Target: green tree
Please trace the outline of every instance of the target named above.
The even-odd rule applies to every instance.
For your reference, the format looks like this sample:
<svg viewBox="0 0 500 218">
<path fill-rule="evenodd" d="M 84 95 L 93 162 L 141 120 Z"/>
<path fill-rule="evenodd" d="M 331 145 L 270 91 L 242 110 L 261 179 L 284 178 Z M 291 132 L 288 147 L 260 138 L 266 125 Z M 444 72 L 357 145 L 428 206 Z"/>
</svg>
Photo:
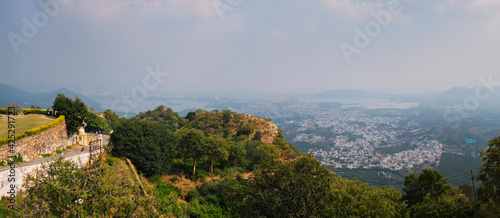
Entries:
<svg viewBox="0 0 500 218">
<path fill-rule="evenodd" d="M 124 121 L 123 125 L 121 125 L 111 134 L 110 139 L 113 146 L 112 154 L 120 157 L 123 156 L 127 157 L 133 162 L 137 169 L 147 176 L 160 175 L 166 173 L 173 157 L 174 146 L 177 141 L 176 135 L 159 123 L 128 121 Z"/>
<path fill-rule="evenodd" d="M 400 201 L 401 197 L 401 193 L 392 188 L 382 187 L 381 188 L 370 186 L 357 180 L 349 180 L 338 177 L 333 180 L 333 192 L 337 195 L 336 199 L 332 204 L 338 213 L 343 217 L 402 217 L 404 213 L 405 204 Z"/>
<path fill-rule="evenodd" d="M 232 116 L 232 112 L 229 110 L 223 110 L 223 114 L 222 118 L 224 126 L 230 122 L 231 122 Z"/>
<path fill-rule="evenodd" d="M 193 121 L 194 120 L 196 116 L 196 112 L 194 112 L 192 111 L 188 113 L 185 118 L 189 121 Z"/>
<path fill-rule="evenodd" d="M 96 132 L 100 131 L 108 133 L 110 129 L 109 125 L 108 124 L 105 119 L 105 118 L 100 117 L 94 113 L 90 112 L 88 112 L 85 119 L 84 120 L 87 125 L 84 129 L 88 132 Z"/>
<path fill-rule="evenodd" d="M 482 181 L 484 191 L 489 193 L 494 198 L 500 198 L 500 137 L 496 137 L 490 141 L 488 145 L 488 149 L 480 153 L 483 159 L 484 163 L 480 166 L 479 171 L 478 180 Z"/>
<path fill-rule="evenodd" d="M 68 137 L 78 132 L 78 127 L 83 126 L 83 122 L 87 113 L 87 106 L 82 102 L 80 98 L 76 97 L 74 101 L 71 99 L 59 93 L 55 99 L 52 107 L 54 111 L 56 111 L 56 115 L 64 115 L 67 128 Z"/>
<path fill-rule="evenodd" d="M 205 143 L 208 159 L 210 163 L 210 173 L 213 173 L 213 169 L 214 163 L 220 160 L 227 161 L 229 156 L 229 152 L 225 141 L 224 138 L 221 137 L 217 135 L 211 135 L 205 139 Z"/>
<path fill-rule="evenodd" d="M 411 207 L 411 217 L 420 217 L 424 218 L 429 217 L 473 217 L 479 209 L 479 204 L 477 204 L 462 194 L 460 189 L 449 185 L 447 189 L 438 197 L 433 197 L 429 194 L 425 195 L 422 201 L 415 205 Z"/>
<path fill-rule="evenodd" d="M 304 157 L 288 162 L 282 162 L 278 160 L 266 160 L 267 164 L 255 172 L 255 176 L 244 182 L 243 194 L 238 196 L 243 197 L 237 205 L 242 205 L 236 209 L 240 215 L 247 217 L 334 217 L 339 216 L 332 203 L 335 201 L 335 196 L 332 191 L 333 185 L 331 182 L 331 171 L 321 166 L 319 162 L 311 155 L 305 155 Z"/>
<path fill-rule="evenodd" d="M 193 158 L 193 176 L 195 175 L 196 167 L 199 160 L 204 157 L 207 153 L 206 146 L 204 146 L 205 136 L 203 131 L 195 129 L 183 129 L 176 132 L 179 139 L 179 142 L 176 150 L 186 158 Z"/>
<path fill-rule="evenodd" d="M 104 117 L 107 121 L 111 129 L 116 129 L 116 128 L 119 124 L 121 120 L 114 112 L 109 109 L 103 112 L 104 116 Z"/>
<path fill-rule="evenodd" d="M 403 195 L 403 199 L 411 206 L 423 201 L 424 197 L 428 194 L 432 197 L 440 196 L 445 190 L 444 184 L 446 183 L 446 179 L 444 177 L 441 172 L 437 171 L 428 168 L 422 170 L 422 173 L 418 176 L 413 173 L 405 176 L 403 192 L 404 190 L 405 194 Z"/>
<path fill-rule="evenodd" d="M 474 191 L 472 186 L 467 184 L 463 185 L 462 185 L 458 187 L 460 189 L 461 193 L 465 195 L 469 200 L 474 200 Z"/>
</svg>

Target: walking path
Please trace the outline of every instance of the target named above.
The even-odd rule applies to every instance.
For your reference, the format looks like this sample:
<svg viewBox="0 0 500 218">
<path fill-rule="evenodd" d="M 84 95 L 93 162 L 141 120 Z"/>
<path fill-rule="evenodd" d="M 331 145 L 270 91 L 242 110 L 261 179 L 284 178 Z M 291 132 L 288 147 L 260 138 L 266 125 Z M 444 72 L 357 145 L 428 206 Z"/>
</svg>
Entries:
<svg viewBox="0 0 500 218">
<path fill-rule="evenodd" d="M 59 154 L 49 157 L 40 159 L 36 159 L 28 162 L 23 162 L 18 164 L 14 167 L 19 168 L 37 164 L 42 163 L 59 158 L 60 156 Z M 73 156 L 82 154 L 81 151 L 81 146 L 77 148 L 63 152 L 63 156 L 65 159 Z M 102 134 L 103 140 L 103 147 L 106 147 L 109 141 L 109 135 Z M 0 172 L 7 170 L 11 167 L 7 165 L 8 166 L 4 166 L 0 167 Z M 89 153 L 89 149 L 86 145 L 84 152 L 85 153 Z"/>
<path fill-rule="evenodd" d="M 32 173 L 44 163 L 53 161 L 61 156 L 59 155 L 54 155 L 54 156 L 21 163 L 15 165 L 15 171 L 10 171 L 10 166 L 5 166 L 0 168 L 0 196 L 9 196 L 8 192 L 12 190 L 11 186 L 14 185 L 16 190 L 23 189 L 24 180 L 25 176 Z M 89 148 L 85 147 L 84 153 L 81 152 L 81 147 L 79 147 L 63 153 L 64 160 L 69 160 L 73 162 L 78 166 L 84 166 L 89 160 Z M 103 135 L 103 148 L 107 145 L 109 141 L 109 135 Z M 11 181 L 12 178 L 15 178 L 15 180 Z"/>
</svg>

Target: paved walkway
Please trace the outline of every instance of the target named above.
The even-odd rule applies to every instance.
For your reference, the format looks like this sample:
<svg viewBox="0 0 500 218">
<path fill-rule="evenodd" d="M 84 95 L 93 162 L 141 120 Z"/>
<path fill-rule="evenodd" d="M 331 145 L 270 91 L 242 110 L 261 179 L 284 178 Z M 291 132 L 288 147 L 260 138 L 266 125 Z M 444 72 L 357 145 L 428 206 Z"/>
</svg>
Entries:
<svg viewBox="0 0 500 218">
<path fill-rule="evenodd" d="M 14 167 L 18 168 L 26 166 L 33 165 L 49 161 L 60 157 L 60 154 L 58 154 L 50 157 L 39 159 L 34 160 L 27 162 L 23 162 L 18 164 Z M 81 146 L 77 148 L 63 152 L 63 157 L 65 158 L 80 154 L 81 154 Z M 103 147 L 106 147 L 109 141 L 109 135 L 107 135 L 103 134 Z M 0 167 L 0 172 L 4 171 L 9 169 L 9 165 Z M 89 153 L 89 149 L 86 145 L 84 153 Z"/>
</svg>

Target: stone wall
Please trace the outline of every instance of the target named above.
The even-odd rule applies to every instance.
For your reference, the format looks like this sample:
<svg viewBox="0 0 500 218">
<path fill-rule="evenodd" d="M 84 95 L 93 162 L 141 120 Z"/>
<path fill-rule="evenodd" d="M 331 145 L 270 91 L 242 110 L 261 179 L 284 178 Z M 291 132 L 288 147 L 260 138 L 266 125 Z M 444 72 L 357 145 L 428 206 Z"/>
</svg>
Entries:
<svg viewBox="0 0 500 218">
<path fill-rule="evenodd" d="M 22 157 L 25 162 L 33 160 L 43 158 L 38 154 L 44 154 L 51 153 L 58 149 L 62 149 L 66 147 L 68 143 L 68 138 L 66 130 L 66 123 L 62 121 L 62 123 L 54 127 L 40 133 L 17 140 L 14 148 L 15 154 L 20 153 Z M 10 154 L 10 149 L 7 144 L 0 146 L 0 162 L 7 159 Z"/>
<path fill-rule="evenodd" d="M 0 196 L 9 196 L 7 194 L 10 190 L 10 185 L 13 184 L 16 186 L 16 194 L 23 189 L 23 185 L 25 177 L 29 174 L 34 175 L 35 170 L 41 168 L 43 164 L 47 165 L 54 161 L 52 160 L 47 162 L 30 165 L 22 166 L 16 166 L 14 173 L 15 177 L 9 177 L 9 174 L 11 174 L 10 168 L 6 167 L 2 167 L 0 170 Z M 65 159 L 73 162 L 79 167 L 83 166 L 88 162 L 89 158 L 89 153 L 83 153 L 85 154 L 80 154 L 69 157 L 65 157 Z M 15 178 L 15 182 L 14 180 L 9 181 L 9 178 Z"/>
</svg>

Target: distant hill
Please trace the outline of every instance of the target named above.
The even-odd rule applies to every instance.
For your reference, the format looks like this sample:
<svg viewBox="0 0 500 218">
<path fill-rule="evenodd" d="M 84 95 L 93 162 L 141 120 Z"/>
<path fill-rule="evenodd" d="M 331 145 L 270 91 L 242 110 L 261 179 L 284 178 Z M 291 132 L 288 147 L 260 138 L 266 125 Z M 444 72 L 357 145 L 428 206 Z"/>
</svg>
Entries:
<svg viewBox="0 0 500 218">
<path fill-rule="evenodd" d="M 494 92 L 492 93 L 485 87 L 480 90 L 479 96 L 476 96 L 476 91 L 477 87 L 471 88 L 471 89 L 463 87 L 455 87 L 444 91 L 436 96 L 435 95 L 435 99 L 436 105 L 441 106 L 450 106 L 463 105 L 465 100 L 471 97 L 477 99 L 479 102 L 480 106 L 486 107 L 491 106 L 500 106 L 500 87 L 494 87 Z M 483 95 L 487 98 L 483 100 L 481 95 Z"/>
<path fill-rule="evenodd" d="M 201 130 L 211 134 L 215 134 L 222 135 L 226 137 L 233 137 L 238 141 L 244 141 L 252 139 L 257 136 L 263 142 L 267 144 L 272 144 L 274 140 L 278 135 L 278 127 L 269 119 L 262 118 L 245 114 L 234 112 L 227 110 L 219 111 L 215 110 L 210 112 L 205 110 L 198 110 L 192 112 L 185 117 L 180 116 L 170 108 L 161 105 L 152 110 L 140 113 L 136 116 L 131 118 L 130 120 L 144 122 L 144 121 L 157 122 L 165 125 L 165 127 L 173 131 L 184 128 L 193 128 Z M 227 116 L 226 120 L 224 122 L 224 116 L 225 112 Z"/>
<path fill-rule="evenodd" d="M 70 90 L 63 88 L 48 92 L 31 92 L 15 88 L 2 84 L 0 84 L 0 93 L 2 93 L 0 96 L 0 107 L 4 107 L 8 104 L 13 103 L 21 105 L 24 108 L 28 108 L 32 105 L 39 106 L 43 108 L 48 108 L 52 106 L 54 100 L 58 93 L 62 93 L 67 97 L 72 98 L 79 97 L 88 107 L 92 107 L 99 111 L 101 108 L 99 103 L 89 98 L 84 95 L 76 93 Z"/>
<path fill-rule="evenodd" d="M 315 97 L 332 98 L 341 98 L 360 97 L 385 97 L 389 96 L 385 93 L 379 92 L 367 92 L 366 90 L 352 89 L 338 89 L 334 90 L 331 90 L 315 94 Z"/>
</svg>

